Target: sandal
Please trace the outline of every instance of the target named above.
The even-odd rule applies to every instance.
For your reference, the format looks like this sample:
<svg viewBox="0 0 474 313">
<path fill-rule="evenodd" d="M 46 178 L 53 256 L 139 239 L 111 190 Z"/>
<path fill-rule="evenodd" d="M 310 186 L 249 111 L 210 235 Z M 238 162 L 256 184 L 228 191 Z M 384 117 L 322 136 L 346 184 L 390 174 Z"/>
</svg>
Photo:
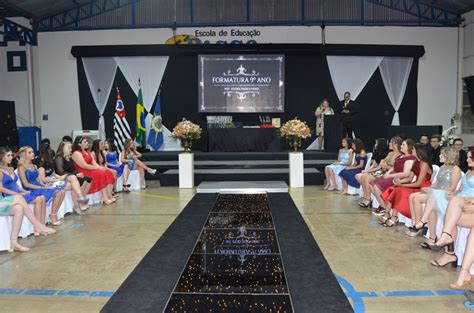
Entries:
<svg viewBox="0 0 474 313">
<path fill-rule="evenodd" d="M 129 188 L 131 187 L 131 184 L 124 184 L 123 187 L 123 191 L 127 193 L 131 192 Z"/>
<path fill-rule="evenodd" d="M 418 221 L 422 223 L 422 226 L 419 228 L 416 227 L 416 224 L 410 227 L 409 227 L 407 235 L 411 237 L 414 237 L 420 235 L 418 234 L 424 233 L 427 229 L 426 224 L 427 226 L 427 222 L 423 222 L 422 220 Z"/>
<path fill-rule="evenodd" d="M 420 246 L 422 247 L 420 248 L 431 250 L 431 246 L 433 245 L 430 244 L 427 241 L 423 242 Z M 435 245 L 437 241 L 437 237 L 435 237 L 434 239 L 434 243 Z M 434 238 L 430 238 L 428 239 L 432 239 Z"/>
<path fill-rule="evenodd" d="M 358 203 L 359 207 L 364 208 L 368 208 L 372 206 L 372 201 L 369 199 L 365 199 L 364 197 L 364 200 Z M 367 203 L 364 201 L 368 201 Z"/>
<path fill-rule="evenodd" d="M 448 251 L 454 251 L 454 239 L 451 234 L 450 234 L 446 232 L 442 232 L 442 234 L 447 234 L 450 238 L 451 236 L 452 241 L 447 243 L 443 245 L 437 245 L 435 242 L 435 244 L 430 246 L 430 249 L 435 251 L 439 251 L 445 247 L 446 246 L 448 247 Z"/>
<path fill-rule="evenodd" d="M 53 226 L 59 226 L 63 224 L 63 221 L 62 221 L 57 218 L 57 214 L 49 214 L 50 224 Z M 55 217 L 55 219 L 53 219 L 50 217 Z M 57 221 L 54 221 L 55 220 Z"/>
<path fill-rule="evenodd" d="M 444 253 L 448 255 L 456 257 L 455 258 L 455 260 L 442 264 L 439 263 L 438 260 L 433 260 L 430 262 L 432 266 L 439 267 L 444 267 L 449 264 L 451 264 L 452 267 L 455 268 L 457 267 L 458 258 L 457 257 L 454 253 L 444 252 Z"/>
<path fill-rule="evenodd" d="M 383 225 L 382 223 L 382 226 L 387 227 L 392 227 L 398 225 L 399 221 L 398 216 L 394 216 L 390 217 L 388 220 L 387 219 Z"/>
<path fill-rule="evenodd" d="M 449 286 L 449 288 L 452 289 L 460 290 L 467 289 L 468 286 L 474 282 L 474 278 L 470 273 L 468 269 L 461 267 L 461 272 L 464 271 L 465 271 L 468 273 L 469 279 L 464 281 L 461 285 L 455 284 L 457 283 L 451 284 Z"/>
</svg>

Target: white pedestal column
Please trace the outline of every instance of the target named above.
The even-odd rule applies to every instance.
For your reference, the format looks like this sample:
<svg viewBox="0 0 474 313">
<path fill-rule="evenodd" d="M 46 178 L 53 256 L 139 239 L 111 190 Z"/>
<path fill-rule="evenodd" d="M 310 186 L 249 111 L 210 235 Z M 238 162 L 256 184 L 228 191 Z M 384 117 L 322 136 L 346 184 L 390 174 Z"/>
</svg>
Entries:
<svg viewBox="0 0 474 313">
<path fill-rule="evenodd" d="M 179 188 L 193 188 L 194 186 L 194 154 L 192 153 L 180 153 L 179 156 Z"/>
<path fill-rule="evenodd" d="M 304 187 L 304 160 L 303 153 L 301 152 L 290 152 L 289 155 L 289 176 L 290 188 L 293 188 Z"/>
</svg>

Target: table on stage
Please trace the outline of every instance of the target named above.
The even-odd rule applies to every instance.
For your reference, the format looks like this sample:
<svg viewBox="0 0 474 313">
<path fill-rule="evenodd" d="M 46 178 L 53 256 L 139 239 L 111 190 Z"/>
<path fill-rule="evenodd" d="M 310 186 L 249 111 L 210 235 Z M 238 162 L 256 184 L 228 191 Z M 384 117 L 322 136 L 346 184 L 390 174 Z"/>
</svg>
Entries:
<svg viewBox="0 0 474 313">
<path fill-rule="evenodd" d="M 205 137 L 205 151 L 210 152 L 270 152 L 282 151 L 282 142 L 276 132 L 277 130 L 273 128 L 212 128 L 207 130 Z"/>
</svg>

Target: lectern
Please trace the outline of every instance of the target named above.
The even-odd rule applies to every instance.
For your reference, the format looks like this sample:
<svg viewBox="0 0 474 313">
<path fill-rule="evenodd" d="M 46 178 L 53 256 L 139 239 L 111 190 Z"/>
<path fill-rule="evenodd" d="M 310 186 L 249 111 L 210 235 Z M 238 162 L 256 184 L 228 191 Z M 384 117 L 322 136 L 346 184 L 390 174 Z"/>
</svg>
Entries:
<svg viewBox="0 0 474 313">
<path fill-rule="evenodd" d="M 324 147 L 325 151 L 334 152 L 339 150 L 341 146 L 341 142 L 343 138 L 343 130 L 342 121 L 340 115 L 324 115 Z"/>
</svg>

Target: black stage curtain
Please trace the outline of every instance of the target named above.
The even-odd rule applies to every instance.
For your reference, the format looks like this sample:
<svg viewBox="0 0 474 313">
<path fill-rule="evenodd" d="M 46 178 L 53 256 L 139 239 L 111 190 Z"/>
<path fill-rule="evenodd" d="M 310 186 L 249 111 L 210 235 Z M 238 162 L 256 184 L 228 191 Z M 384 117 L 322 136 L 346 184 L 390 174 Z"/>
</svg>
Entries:
<svg viewBox="0 0 474 313">
<path fill-rule="evenodd" d="M 119 46 L 118 52 L 112 55 L 128 55 L 130 47 L 134 47 L 135 55 L 155 55 L 159 52 L 168 52 L 170 56 L 160 87 L 163 124 L 170 130 L 184 117 L 197 123 L 205 129 L 206 123 L 206 114 L 198 113 L 198 53 L 278 53 L 285 54 L 285 114 L 265 114 L 271 117 L 280 117 L 282 122 L 296 117 L 307 122 L 311 128 L 315 128 L 314 110 L 323 98 L 327 98 L 333 107 L 338 101 L 338 97 L 335 92 L 330 75 L 326 57 L 323 53 L 328 51 L 342 55 L 374 55 L 368 52 L 370 47 L 376 51 L 398 53 L 401 47 L 405 48 L 402 56 L 415 56 L 404 99 L 399 111 L 400 125 L 416 125 L 417 115 L 417 85 L 418 57 L 424 53 L 423 47 L 416 46 L 396 46 L 395 50 L 386 50 L 387 46 L 369 46 L 361 45 L 359 51 L 356 45 L 327 45 L 333 47 L 318 47 L 321 45 L 254 45 L 250 48 L 245 45 L 195 45 L 191 47 L 155 45 L 159 47 L 153 50 L 153 46 L 147 46 L 150 50 L 145 54 L 134 46 Z M 354 121 L 356 135 L 364 141 L 368 149 L 372 148 L 375 138 L 386 137 L 393 117 L 394 111 L 386 92 L 378 69 L 355 101 L 359 108 L 359 112 Z M 81 59 L 78 57 L 78 67 L 79 89 L 82 121 L 84 129 L 97 129 L 98 115 L 85 75 Z M 114 84 L 119 87 L 126 110 L 128 122 L 134 134 L 136 97 L 120 70 L 118 68 Z M 116 97 L 115 88 L 113 88 L 108 98 L 108 103 L 105 113 L 106 133 L 109 138 L 113 138 L 113 119 Z M 73 47 L 74 56 L 102 56 L 111 55 L 112 50 L 108 47 Z M 234 121 L 240 121 L 246 124 L 258 123 L 258 114 L 232 114 Z M 203 149 L 205 142 L 202 138 L 193 145 L 194 149 Z M 303 148 L 307 147 L 315 138 L 303 142 Z M 276 47 L 281 47 L 281 51 L 275 51 Z"/>
</svg>

